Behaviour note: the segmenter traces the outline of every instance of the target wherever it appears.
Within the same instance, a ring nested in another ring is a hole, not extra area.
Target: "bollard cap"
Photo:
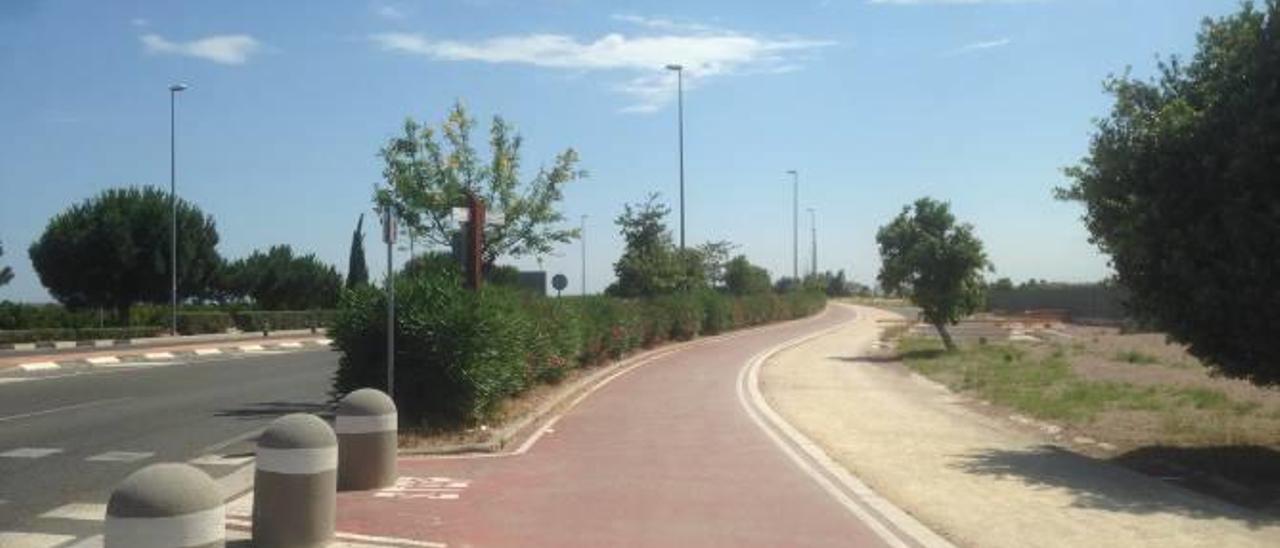
[[[336,437],[331,427],[323,420],[311,414],[295,413],[278,418],[270,424],[258,440],[258,446],[262,448],[281,449],[324,448],[335,447],[337,443]]]
[[[384,392],[371,388],[363,388],[350,393],[341,399],[337,408],[337,415],[388,415],[397,413],[394,401]]]
[[[222,507],[223,495],[220,486],[206,473],[189,465],[177,463],[162,463],[148,466],[129,475],[112,492],[107,507],[107,516],[126,518],[146,518],[179,516]]]

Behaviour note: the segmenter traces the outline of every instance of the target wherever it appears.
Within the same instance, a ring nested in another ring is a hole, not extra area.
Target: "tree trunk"
[[[949,352],[956,350],[956,347],[953,340],[946,327],[945,323],[936,323],[934,326],[943,342],[946,349]]]

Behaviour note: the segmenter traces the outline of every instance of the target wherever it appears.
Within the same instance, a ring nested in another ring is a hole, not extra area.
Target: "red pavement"
[[[691,345],[638,368],[610,382],[567,413],[525,453],[505,456],[401,459],[399,490],[339,494],[337,528],[344,532],[438,542],[458,546],[881,546],[885,543],[792,461],[747,414],[738,398],[738,372],[755,355],[778,344],[852,319],[850,309],[834,306],[818,317]]]

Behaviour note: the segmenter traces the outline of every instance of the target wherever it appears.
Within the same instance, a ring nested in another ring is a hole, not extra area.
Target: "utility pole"
[[[587,293],[586,268],[587,258],[586,260],[587,251],[585,235],[585,222],[588,216],[584,214],[580,218],[581,261],[581,293],[584,297]]]
[[[677,73],[678,89],[678,107],[679,161],[679,193],[680,237],[680,249],[685,249],[685,217],[684,194],[684,166],[683,127],[683,88],[682,84],[683,66],[679,64],[670,64],[665,67]]]
[[[395,302],[393,256],[393,249],[396,237],[396,221],[392,205],[387,205],[383,212],[383,239],[386,244],[386,289],[388,302],[387,311],[387,394],[395,401],[394,383],[395,359],[395,346],[394,342],[395,330]]]
[[[178,301],[177,294],[177,214],[176,191],[176,94],[189,88],[186,84],[176,83],[169,87],[171,102],[171,191],[170,195],[171,217],[171,313],[171,335],[177,336],[177,306]]]
[[[799,284],[798,265],[798,170],[788,170],[787,173],[792,175],[793,181],[793,277]]]
[[[811,218],[811,244],[812,248],[811,252],[812,268],[811,273],[816,278],[818,274],[817,245],[816,244],[816,223],[815,208],[807,208]]]

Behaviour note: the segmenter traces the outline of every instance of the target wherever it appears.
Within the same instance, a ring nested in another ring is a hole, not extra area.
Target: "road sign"
[[[556,274],[552,279],[552,284],[553,288],[557,291],[557,296],[564,289],[568,286],[568,280],[566,276],[562,274]]]

